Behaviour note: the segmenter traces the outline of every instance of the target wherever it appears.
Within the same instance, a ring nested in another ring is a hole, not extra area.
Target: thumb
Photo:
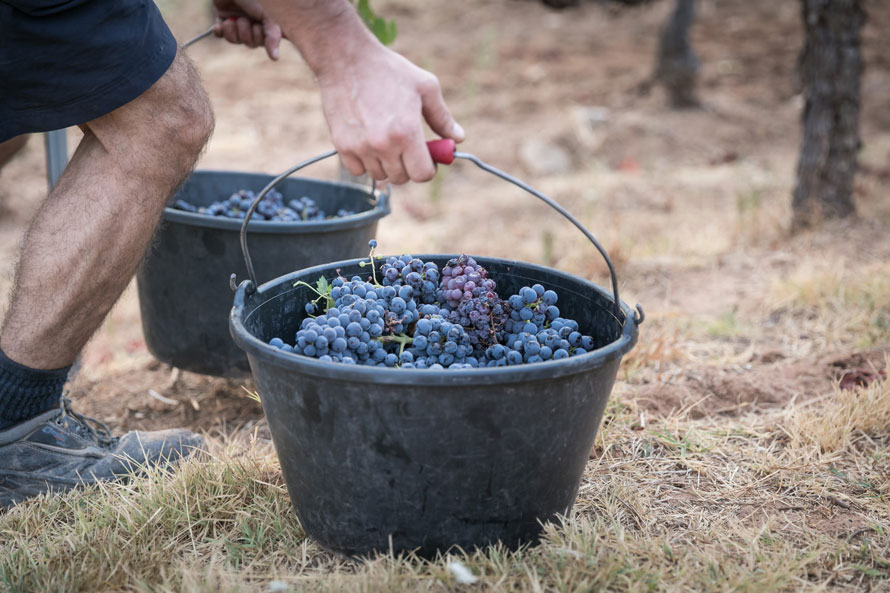
[[[429,125],[433,132],[444,138],[450,138],[458,142],[464,141],[465,133],[462,127],[452,117],[446,105],[439,84],[433,84],[422,91],[422,113],[424,118]]]
[[[263,24],[265,39],[265,46],[267,53],[272,60],[278,60],[279,56],[279,47],[282,36],[282,31],[280,26],[275,22],[270,19],[264,19]]]

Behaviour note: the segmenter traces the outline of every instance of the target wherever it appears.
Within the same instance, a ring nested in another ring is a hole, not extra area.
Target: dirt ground
[[[890,254],[890,36],[890,6],[871,1],[864,42],[867,67],[863,83],[862,170],[855,185],[859,217],[798,236],[788,236],[789,207],[798,147],[802,100],[795,87],[794,66],[802,40],[797,2],[727,0],[702,3],[692,39],[701,60],[701,110],[670,111],[660,90],[641,96],[636,90],[651,72],[657,33],[672,4],[664,1],[633,9],[614,9],[593,1],[560,13],[529,1],[423,3],[393,0],[374,2],[380,13],[399,22],[395,49],[438,75],[451,109],[467,131],[466,150],[523,179],[560,201],[601,238],[617,264],[624,300],[643,304],[648,314],[637,348],[625,361],[615,396],[634,400],[656,419],[685,411],[695,416],[735,416],[827,394],[847,372],[883,369],[888,333],[879,325],[834,327],[830,313],[806,313],[789,294],[813,278],[827,277],[841,283],[885,276]],[[538,262],[604,282],[604,267],[582,237],[542,205],[467,164],[441,169],[436,183],[395,188],[393,214],[378,227],[381,253],[462,251]],[[226,435],[263,426],[261,406],[249,398],[250,382],[211,378],[175,370],[154,360],[144,347],[135,290],[131,286],[83,353],[82,366],[69,389],[83,412],[105,419],[117,430],[178,425]],[[201,72],[216,113],[216,131],[198,167],[277,173],[301,159],[331,148],[311,74],[289,47],[278,64],[261,54],[210,39],[188,50]],[[42,141],[38,136],[0,174],[0,293],[8,293],[21,236],[46,193]],[[161,3],[179,40],[200,32],[210,21],[202,8],[170,2]],[[333,178],[334,166],[319,166],[311,175]],[[72,150],[78,133],[68,134]]]

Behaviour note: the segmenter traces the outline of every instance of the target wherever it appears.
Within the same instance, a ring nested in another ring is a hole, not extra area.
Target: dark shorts
[[[50,131],[84,123],[108,113],[138,97],[164,74],[176,56],[177,44],[152,0],[0,0],[0,141],[28,132]]]

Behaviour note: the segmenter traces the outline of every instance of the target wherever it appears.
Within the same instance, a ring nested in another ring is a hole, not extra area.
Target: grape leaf
[[[318,294],[324,298],[326,302],[326,310],[334,306],[334,300],[331,296],[331,286],[323,275],[318,280],[316,284]]]
[[[382,44],[389,45],[394,41],[397,35],[397,28],[395,20],[386,20],[376,15],[371,8],[369,0],[358,0],[356,7],[358,13],[366,25]]]
[[[325,277],[321,276],[316,283],[316,287],[319,295],[325,295],[330,293],[330,289],[329,284]]]

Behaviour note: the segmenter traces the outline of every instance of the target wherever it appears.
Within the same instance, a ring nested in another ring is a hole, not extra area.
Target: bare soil
[[[689,418],[696,419],[708,416],[734,416],[786,406],[790,402],[803,402],[832,393],[834,386],[840,383],[843,377],[855,372],[880,371],[885,367],[886,350],[874,350],[864,352],[825,354],[790,360],[779,351],[768,351],[751,357],[750,361],[744,364],[727,366],[706,366],[688,369],[676,378],[643,386],[636,391],[636,402],[645,409],[657,415],[665,416],[674,413],[686,414]]]
[[[533,1],[419,3],[406,0],[377,1],[378,11],[399,21],[396,49],[439,76],[450,107],[469,134],[463,148],[553,195],[601,237],[616,261],[625,300],[644,304],[647,314],[632,371],[620,376],[620,397],[633,399],[656,417],[687,410],[693,417],[743,414],[829,394],[845,370],[882,366],[887,343],[856,348],[855,339],[806,347],[795,336],[779,335],[768,326],[775,309],[773,287],[804,266],[852,269],[890,257],[890,203],[890,37],[890,6],[872,1],[865,36],[867,70],[863,83],[863,170],[857,181],[858,218],[792,238],[787,231],[802,102],[794,83],[794,68],[801,43],[800,8],[793,2],[726,0],[702,4],[692,39],[702,61],[699,110],[671,112],[659,90],[643,97],[637,87],[650,75],[658,31],[670,8],[669,1],[631,9],[615,9],[591,1],[571,10],[552,11]],[[540,205],[469,166],[442,168],[438,183],[395,188],[394,213],[379,226],[381,252],[456,251],[537,261],[603,282],[605,269],[584,239]],[[225,434],[262,424],[262,408],[248,396],[253,384],[180,373],[151,359],[142,338],[136,293],[130,287],[85,351],[70,393],[80,407],[120,430],[178,425]],[[198,167],[276,173],[303,158],[330,148],[315,82],[294,51],[284,50],[281,63],[269,63],[262,54],[208,39],[188,51],[200,69],[216,112],[216,133]],[[35,138],[0,172],[0,293],[10,289],[20,239],[46,192],[41,138]],[[209,23],[202,8],[162,3],[177,37],[185,40]],[[549,171],[522,156],[530,139],[568,155],[568,166]],[[701,329],[731,315],[740,329],[728,337]],[[321,166],[311,175],[334,177],[334,166]],[[72,149],[79,134],[69,133]]]

